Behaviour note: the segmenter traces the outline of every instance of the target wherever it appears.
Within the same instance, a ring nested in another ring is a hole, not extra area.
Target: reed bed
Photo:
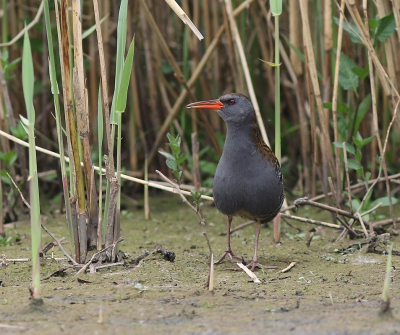
[[[275,148],[281,163],[288,195],[315,198],[322,193],[325,205],[338,209],[332,212],[333,225],[343,228],[338,240],[347,235],[371,237],[376,206],[387,206],[392,229],[398,229],[393,206],[397,203],[399,177],[392,177],[399,169],[399,119],[397,112],[399,103],[400,65],[396,58],[400,51],[400,17],[398,1],[380,0],[373,2],[348,0],[334,1],[284,1],[281,9],[278,1],[273,1],[272,11],[267,0],[225,1],[180,1],[182,8],[204,37],[201,42],[164,1],[66,1],[32,0],[26,3],[2,0],[2,30],[0,48],[0,129],[12,137],[0,136],[1,170],[9,173],[25,194],[27,176],[32,183],[33,136],[38,146],[59,153],[60,161],[38,152],[39,171],[57,170],[56,179],[40,179],[40,193],[54,194],[62,192],[73,245],[71,252],[76,262],[84,264],[89,249],[106,247],[108,260],[116,261],[118,252],[121,191],[129,195],[143,193],[142,184],[154,187],[155,169],[173,178],[158,150],[164,145],[167,132],[182,139],[182,147],[187,157],[182,184],[209,187],[222,148],[224,127],[216,113],[198,113],[186,110],[184,106],[191,101],[212,99],[229,92],[240,92],[250,96],[264,140]],[[7,178],[2,178],[1,190],[3,197],[0,222],[0,234],[3,222],[15,220],[22,207],[17,192]],[[28,131],[30,145],[29,156],[12,138],[27,139],[18,121],[20,115],[29,119],[24,125]],[[29,37],[32,47],[32,70],[27,80],[25,44]],[[194,155],[190,152],[192,141],[200,141],[200,151]],[[146,188],[146,217],[151,217]],[[98,162],[100,175],[95,174],[94,161]],[[123,174],[135,177],[129,181],[123,178]],[[285,218],[295,218],[286,211]],[[102,203],[104,186],[107,195]],[[25,101],[19,97],[23,90]]]

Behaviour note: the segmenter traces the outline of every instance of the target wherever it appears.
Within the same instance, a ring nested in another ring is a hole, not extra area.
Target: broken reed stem
[[[261,282],[257,276],[249,269],[240,262],[237,262],[239,263],[235,263],[253,280],[254,283],[261,283]]]
[[[348,195],[348,199],[350,208],[352,209],[352,203],[350,185],[350,179],[349,174],[347,157],[346,142],[343,142],[342,145],[344,157],[345,170],[346,176],[347,185]]]

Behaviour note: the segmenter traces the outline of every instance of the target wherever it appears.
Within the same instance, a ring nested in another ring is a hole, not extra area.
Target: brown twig
[[[309,219],[301,217],[281,213],[281,216],[285,218],[290,219],[296,220],[302,222],[323,226],[336,229],[340,229],[343,228],[339,225],[334,224],[316,220]]]
[[[29,30],[34,26],[36,25],[36,23],[40,21],[44,6],[44,1],[42,1],[39,7],[35,17],[27,26],[23,29],[10,41],[6,43],[0,43],[0,47],[6,47],[10,46],[16,42],[23,36],[25,32]],[[7,15],[6,13],[2,15]]]
[[[114,248],[118,243],[123,241],[125,239],[122,237],[121,236],[118,240],[110,245],[107,246],[101,250],[92,255],[91,259],[77,272],[75,276],[77,276],[85,271],[91,265],[93,261],[96,257],[97,256],[111,248]],[[113,263],[114,265],[118,263]],[[100,267],[95,267],[98,268]]]

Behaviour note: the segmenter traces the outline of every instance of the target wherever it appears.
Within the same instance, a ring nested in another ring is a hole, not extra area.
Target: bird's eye
[[[235,100],[233,99],[232,98],[229,102],[230,106],[231,105],[235,104]]]

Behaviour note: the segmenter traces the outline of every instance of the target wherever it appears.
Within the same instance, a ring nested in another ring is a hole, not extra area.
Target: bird
[[[272,150],[263,140],[257,122],[254,108],[248,97],[240,93],[228,93],[214,100],[201,101],[188,104],[186,108],[199,109],[212,109],[216,111],[226,124],[227,132],[224,147],[214,176],[213,187],[213,195],[216,208],[227,217],[227,246],[223,256],[215,263],[221,263],[226,256],[232,261],[242,259],[233,253],[230,244],[230,229],[233,217],[239,217],[256,221],[254,233],[255,237],[255,246],[254,255],[247,267],[252,271],[256,268],[265,267],[259,263],[257,254],[261,225],[274,219],[281,209],[284,199],[284,183],[279,162]]]

